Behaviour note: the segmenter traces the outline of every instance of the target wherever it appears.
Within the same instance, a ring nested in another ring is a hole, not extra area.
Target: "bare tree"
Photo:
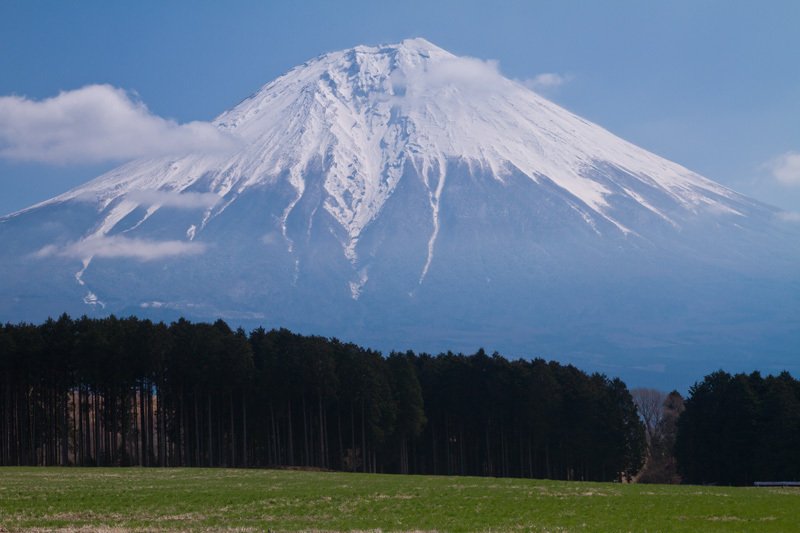
[[[665,403],[668,394],[663,391],[655,389],[639,387],[631,390],[631,394],[636,405],[640,416],[645,425],[647,442],[651,442],[660,423],[664,415]]]
[[[677,466],[674,453],[678,419],[685,408],[683,398],[676,390],[665,396],[657,412],[658,422],[653,424],[652,436],[648,430],[648,453],[645,465],[637,479],[638,483],[680,483],[681,480],[677,473]],[[652,389],[638,389],[636,390],[652,391]],[[655,393],[644,396],[655,396]]]

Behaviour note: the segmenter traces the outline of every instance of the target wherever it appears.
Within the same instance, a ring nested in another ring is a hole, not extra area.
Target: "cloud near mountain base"
[[[134,238],[129,238],[119,235],[113,236],[96,236],[69,243],[61,247],[54,245],[48,245],[34,255],[39,258],[54,256],[81,259],[94,257],[117,258],[127,258],[148,261],[177,256],[195,255],[203,253],[207,246],[203,243],[179,241],[157,241]]]
[[[214,193],[185,192],[148,189],[149,190],[136,190],[131,192],[126,195],[126,199],[134,201],[138,203],[150,206],[157,205],[163,207],[171,207],[181,209],[208,208],[212,207],[221,201],[222,197]]]

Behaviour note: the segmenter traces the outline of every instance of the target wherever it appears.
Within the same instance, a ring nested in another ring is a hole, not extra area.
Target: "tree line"
[[[787,372],[763,377],[759,372],[732,374],[720,370],[709,375],[692,387],[685,402],[685,409],[678,420],[674,450],[678,472],[684,482],[700,484],[747,485],[757,481],[800,481],[800,383]]]
[[[335,339],[301,335],[285,330],[233,330],[224,322],[194,323],[181,319],[168,325],[134,318],[72,318],[64,315],[41,324],[7,324],[0,329],[0,462],[4,465],[111,465],[237,467],[289,466],[369,472],[526,477],[607,481],[636,474],[643,462],[646,448],[645,431],[628,388],[622,381],[543,359],[512,360],[482,351],[469,355],[446,353],[437,355],[393,352],[388,355]]]

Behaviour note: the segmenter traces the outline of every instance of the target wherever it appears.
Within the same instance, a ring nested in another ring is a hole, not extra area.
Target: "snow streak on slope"
[[[424,166],[420,173],[424,178],[425,183],[428,188],[431,208],[432,208],[434,229],[428,244],[428,255],[420,277],[419,283],[422,284],[431,264],[433,257],[435,243],[440,229],[439,222],[439,211],[440,201],[446,177],[446,161],[440,160],[438,163],[438,168],[434,169]],[[437,179],[435,189],[431,185],[431,172],[436,172]]]

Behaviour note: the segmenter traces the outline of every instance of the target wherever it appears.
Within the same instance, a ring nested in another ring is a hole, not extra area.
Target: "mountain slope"
[[[213,121],[240,142],[232,153],[192,154],[133,161],[54,199],[0,219],[0,241],[8,251],[2,261],[0,319],[38,319],[61,312],[139,314],[161,317],[224,318],[249,325],[258,323],[350,338],[386,349],[502,349],[518,355],[542,354],[602,365],[667,369],[680,357],[716,362],[717,355],[744,361],[766,350],[785,360],[798,340],[800,239],[796,228],[781,221],[778,210],[758,203],[631,144],[500,76],[491,63],[456,57],[420,38],[395,45],[357,48],[323,55],[286,73]]]

